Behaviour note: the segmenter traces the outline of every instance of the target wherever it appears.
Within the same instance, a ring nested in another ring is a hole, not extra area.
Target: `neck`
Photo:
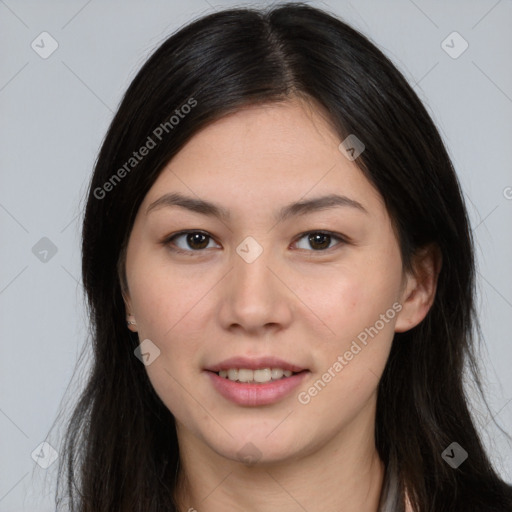
[[[308,453],[296,454],[287,461],[257,463],[251,467],[219,455],[201,442],[182,426],[178,430],[180,449],[180,465],[179,480],[176,490],[176,500],[179,512],[217,512],[221,510],[228,512],[243,510],[249,512],[262,512],[274,509],[283,512],[302,510],[333,510],[344,512],[377,512],[384,478],[385,468],[379,457],[374,443],[373,424],[364,429],[355,424],[320,447],[316,447]]]

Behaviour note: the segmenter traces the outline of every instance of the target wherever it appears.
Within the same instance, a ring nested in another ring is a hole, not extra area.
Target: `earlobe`
[[[132,315],[128,315],[126,321],[128,329],[132,331],[133,332],[137,332],[137,324],[134,316]]]
[[[395,326],[395,332],[404,332],[409,330],[418,325],[427,315],[434,301],[437,288],[437,283],[442,264],[442,256],[438,247],[434,244],[430,244],[419,249],[413,257],[413,272],[406,275],[406,282],[401,297],[402,309],[399,314]]]
[[[122,295],[125,306],[125,309],[127,313],[126,320],[126,324],[129,330],[133,332],[137,332],[137,324],[134,315],[128,312],[131,311],[132,307],[131,306],[131,301],[129,296],[126,292],[126,290],[122,289]]]

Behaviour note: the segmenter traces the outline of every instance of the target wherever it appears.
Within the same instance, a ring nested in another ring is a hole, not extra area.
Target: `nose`
[[[237,253],[233,254],[233,268],[226,277],[226,281],[222,293],[222,302],[220,310],[220,319],[224,328],[230,330],[242,330],[256,336],[265,336],[269,330],[280,330],[285,328],[290,324],[293,314],[293,293],[287,286],[287,281],[283,266],[271,259],[270,251],[265,250],[254,260],[244,258]]]

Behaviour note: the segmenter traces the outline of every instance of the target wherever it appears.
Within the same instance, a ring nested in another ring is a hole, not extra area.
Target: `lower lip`
[[[230,380],[220,376],[213,372],[207,371],[214,387],[225,398],[239,405],[252,406],[269,405],[277,402],[285,397],[303,381],[309,371],[304,371],[276,381],[271,381],[267,383],[242,383]]]

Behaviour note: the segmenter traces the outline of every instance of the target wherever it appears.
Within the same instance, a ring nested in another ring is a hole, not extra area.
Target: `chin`
[[[284,428],[278,432],[280,426],[272,432],[272,428],[264,428],[253,423],[245,428],[238,428],[241,435],[237,435],[227,425],[227,429],[234,437],[224,436],[220,439],[210,439],[207,433],[202,439],[214,451],[219,455],[233,461],[240,462],[248,466],[282,463],[296,458],[306,449],[304,436]]]

